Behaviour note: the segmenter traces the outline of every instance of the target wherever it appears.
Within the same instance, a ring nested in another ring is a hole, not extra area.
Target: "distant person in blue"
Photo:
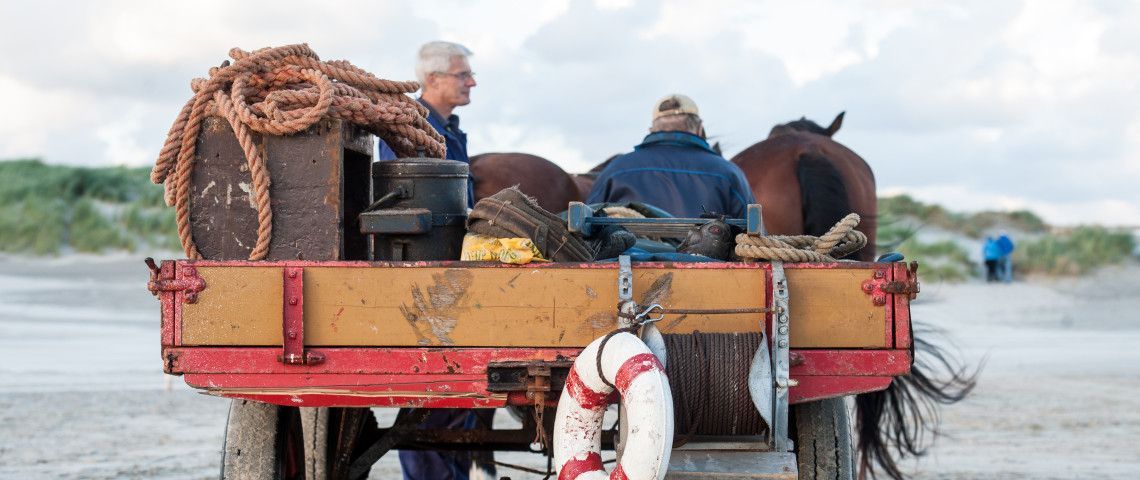
[[[983,245],[982,251],[986,272],[986,282],[995,282],[1000,280],[999,271],[999,262],[1002,256],[1002,250],[997,240],[992,236],[987,236]]]
[[[452,113],[456,107],[470,104],[470,91],[476,84],[468,61],[471,51],[459,44],[441,41],[424,44],[419,51],[415,74],[422,86],[421,97],[417,100],[429,110],[429,123],[446,139],[446,159],[469,163],[466,134],[459,128],[459,117]],[[489,454],[461,451],[401,451],[399,456],[405,480],[468,480],[474,456],[489,459]],[[420,426],[425,429],[471,429],[481,422],[489,426],[495,410],[436,409],[432,411]],[[473,181],[468,176],[468,208],[474,206]],[[480,466],[486,470],[490,478],[494,478],[494,466],[488,462],[481,462]],[[386,147],[381,141],[381,156]]]
[[[1001,282],[1008,283],[1012,282],[1012,253],[1015,248],[1014,244],[1006,233],[1002,232],[996,240],[1000,253],[998,261],[998,275]]]
[[[677,217],[698,217],[703,213],[726,215],[731,218],[745,218],[747,206],[755,200],[742,171],[710,148],[705,138],[705,130],[696,104],[686,95],[674,94],[660,99],[653,108],[650,133],[632,152],[613,159],[597,178],[587,198],[586,203],[642,202],[662,209]]]

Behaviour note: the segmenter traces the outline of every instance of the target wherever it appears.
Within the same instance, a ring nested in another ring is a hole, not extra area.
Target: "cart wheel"
[[[849,418],[843,397],[841,397],[793,405],[791,406],[793,435],[797,457],[800,479],[828,479],[849,480],[853,479],[853,453]]]
[[[300,416],[297,409],[246,400],[237,399],[232,401],[227,420],[225,437],[222,452],[221,479],[226,480],[279,479],[303,478],[304,455],[303,451]]]
[[[321,409],[330,411],[312,417],[321,425],[307,426],[315,432],[327,432],[327,442],[308,441],[310,451],[315,447],[325,452],[313,452],[306,458],[305,436],[301,410],[296,407],[286,407],[246,400],[233,400],[227,418],[226,433],[223,446],[220,478],[224,480],[244,480],[249,479],[304,480],[306,467],[310,469],[313,477],[335,480],[348,478],[348,467],[379,435],[375,418],[370,409],[357,408]],[[355,422],[357,426],[348,433],[345,429]],[[306,460],[319,463],[306,466]],[[341,451],[351,451],[350,455],[342,455]],[[366,478],[366,474],[354,480]]]

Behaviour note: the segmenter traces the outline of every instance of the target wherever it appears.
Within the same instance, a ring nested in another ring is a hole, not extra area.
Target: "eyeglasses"
[[[441,72],[433,72],[438,75],[442,75],[454,77],[464,82],[468,80],[473,80],[475,77],[475,73],[470,71],[457,73]]]

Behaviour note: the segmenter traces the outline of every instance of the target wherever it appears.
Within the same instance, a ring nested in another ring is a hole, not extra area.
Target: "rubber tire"
[[[799,471],[799,479],[820,480],[853,480],[854,457],[851,439],[850,422],[844,398],[840,397],[795,405],[791,406],[791,425],[794,432],[795,447]]]
[[[223,446],[220,478],[224,480],[236,480],[273,479],[280,478],[280,460],[279,417],[281,406],[239,399],[234,399],[231,403],[227,419],[225,436]]]

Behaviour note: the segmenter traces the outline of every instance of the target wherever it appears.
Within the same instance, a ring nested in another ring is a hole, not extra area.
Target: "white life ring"
[[[607,342],[601,356],[601,371],[617,389],[630,426],[622,459],[608,476],[603,467],[600,453],[603,416],[613,389],[599,378],[597,353],[604,337],[592,341],[579,355],[569,373],[557,407],[553,441],[554,459],[559,471],[558,480],[628,479],[632,480],[661,479],[665,476],[672,447],[673,433],[673,403],[667,377],[661,363],[645,344],[633,334],[622,332],[612,336]]]

